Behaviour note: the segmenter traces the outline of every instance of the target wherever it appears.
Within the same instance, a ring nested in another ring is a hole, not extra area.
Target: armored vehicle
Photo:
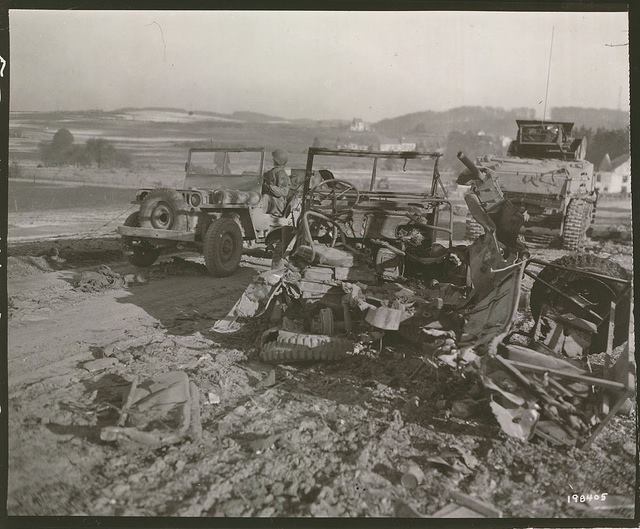
[[[139,205],[139,210],[131,214],[117,231],[122,235],[125,251],[132,264],[143,267],[152,265],[161,253],[191,250],[204,254],[206,266],[213,275],[223,276],[232,274],[238,269],[243,249],[243,242],[250,241],[275,245],[280,238],[281,230],[292,226],[296,199],[295,193],[290,194],[283,215],[279,216],[266,213],[266,205],[261,193],[265,159],[265,148],[191,148],[188,153],[184,183],[181,189],[159,188],[139,189],[133,203]],[[304,172],[292,170],[291,180],[294,184],[297,177],[303,178]]]
[[[506,198],[517,208],[525,212],[528,217],[520,232],[527,241],[548,244],[558,240],[565,249],[578,249],[583,243],[588,229],[594,218],[597,199],[593,164],[585,160],[586,138],[579,139],[572,136],[573,123],[556,121],[517,120],[518,130],[516,139],[511,142],[506,156],[486,156],[478,158],[476,163],[479,169],[492,172]],[[482,233],[482,228],[469,216],[467,222],[467,238],[474,238]]]

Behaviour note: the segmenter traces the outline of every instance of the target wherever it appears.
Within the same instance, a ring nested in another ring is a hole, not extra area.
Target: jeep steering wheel
[[[332,200],[332,215],[336,216],[351,210],[360,201],[360,194],[356,187],[348,181],[336,179],[329,179],[321,182],[309,190],[309,198],[312,202],[315,200]],[[346,194],[351,191],[355,191],[355,199],[348,209],[337,210],[337,201],[341,199]]]

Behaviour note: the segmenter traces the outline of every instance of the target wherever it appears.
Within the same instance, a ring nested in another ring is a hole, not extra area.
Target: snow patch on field
[[[229,118],[196,112],[188,113],[174,111],[152,110],[131,110],[118,115],[123,119],[128,120],[154,122],[177,123],[186,123],[202,121],[217,121],[243,123],[243,120]]]

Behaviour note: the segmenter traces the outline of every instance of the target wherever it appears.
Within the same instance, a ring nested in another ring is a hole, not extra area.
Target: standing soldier
[[[291,183],[285,168],[288,161],[288,154],[285,150],[277,149],[272,152],[274,167],[265,173],[263,177],[262,194],[269,197],[267,208],[267,213],[279,216],[283,216],[287,200]]]

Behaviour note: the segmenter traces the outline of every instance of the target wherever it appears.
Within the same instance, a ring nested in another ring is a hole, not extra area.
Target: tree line
[[[131,156],[127,153],[117,149],[110,141],[100,138],[92,138],[87,140],[85,144],[77,144],[72,133],[67,128],[61,128],[54,135],[50,142],[41,142],[39,146],[41,160],[46,166],[63,165],[73,165],[86,167],[96,165],[100,168],[128,167],[132,164]]]

